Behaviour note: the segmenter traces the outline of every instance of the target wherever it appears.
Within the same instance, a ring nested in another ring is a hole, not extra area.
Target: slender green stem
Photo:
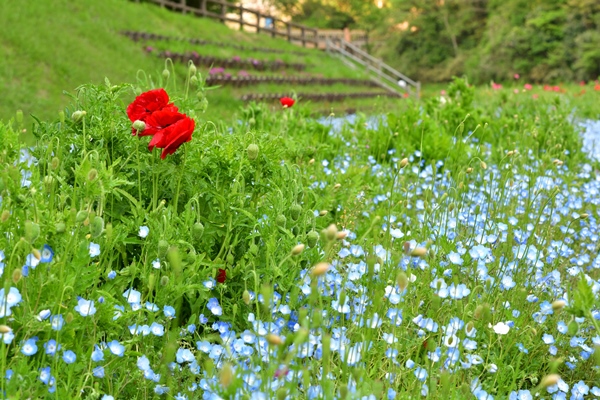
[[[181,169],[176,189],[175,194],[174,203],[173,201],[175,213],[176,211],[177,213],[179,195],[181,184],[182,179],[185,169],[186,155],[187,153],[185,145],[183,149],[184,150],[183,159],[180,170]]]

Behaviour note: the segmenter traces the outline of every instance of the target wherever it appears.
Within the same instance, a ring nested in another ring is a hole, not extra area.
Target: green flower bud
[[[249,290],[244,290],[243,295],[243,300],[246,305],[249,305],[250,303],[250,295],[248,291]]]
[[[21,125],[23,122],[23,111],[21,110],[17,110],[16,113],[16,121],[18,125]]]
[[[67,314],[65,320],[66,323],[68,324],[72,322],[74,318],[73,314],[70,312],[68,313]]]
[[[133,122],[132,126],[139,134],[139,132],[143,132],[145,130],[146,126],[145,122],[140,120],[137,120]]]
[[[90,226],[90,233],[93,238],[99,237],[102,233],[104,230],[104,220],[99,216],[95,216],[92,220]]]
[[[577,335],[579,328],[579,327],[578,323],[574,320],[572,320],[568,325],[567,335],[573,336]]]
[[[202,237],[205,229],[202,223],[201,222],[197,222],[193,225],[192,230],[192,236],[195,241],[199,241]]]
[[[166,255],[169,247],[169,243],[165,240],[160,239],[158,243],[158,257],[160,258],[164,258]]]
[[[249,160],[254,160],[258,157],[259,149],[258,145],[254,144],[250,144],[247,148],[247,156]]]
[[[162,72],[162,75],[165,80],[168,80],[170,76],[170,74],[169,70],[165,68]]]
[[[10,217],[10,212],[7,210],[3,210],[2,215],[1,213],[0,221],[3,223],[7,221]]]
[[[82,210],[78,212],[77,212],[75,221],[78,223],[82,223],[83,222],[88,218],[88,214],[89,214],[86,210]]]
[[[60,221],[55,225],[55,229],[56,233],[61,233],[65,232],[66,228],[66,224],[64,222]]]
[[[197,70],[197,69],[193,62],[192,63],[190,60],[188,69],[189,73],[190,76],[194,76],[196,74]]]
[[[253,243],[253,244],[250,245],[249,250],[250,254],[254,256],[256,256],[257,255],[259,250],[257,245]]]
[[[20,280],[22,276],[22,272],[21,268],[18,268],[14,270],[12,274],[12,282],[16,284]]]
[[[280,227],[285,228],[287,220],[285,216],[282,214],[281,214],[276,217],[276,225]]]
[[[163,286],[163,287],[168,285],[170,280],[168,276],[162,276],[160,280],[160,285]]]
[[[91,168],[87,175],[87,178],[90,183],[91,182],[95,181],[98,176],[98,172],[95,168]]]
[[[295,203],[291,206],[290,211],[290,215],[293,221],[297,221],[302,211],[302,207],[299,204]]]
[[[54,170],[55,170],[59,167],[60,163],[60,161],[58,157],[53,157],[50,164],[50,168]]]
[[[29,221],[25,221],[24,228],[25,233],[24,236],[26,240],[30,243],[32,243],[39,237],[40,233],[40,229],[39,225],[33,222],[28,220]]]
[[[78,110],[74,112],[73,112],[71,117],[73,121],[77,122],[81,120],[86,114],[86,112],[84,111]]]
[[[307,235],[307,244],[309,248],[311,248],[315,247],[317,243],[319,238],[319,234],[316,231],[312,230]]]

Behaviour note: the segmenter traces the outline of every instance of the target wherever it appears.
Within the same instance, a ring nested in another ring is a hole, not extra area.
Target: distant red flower
[[[527,90],[532,90],[533,86],[531,84],[527,83],[524,85],[524,89]]]
[[[184,114],[165,110],[153,113],[146,122],[147,126],[146,130],[150,130],[154,136],[147,147],[152,151],[155,147],[163,149],[160,159],[164,159],[167,155],[172,154],[184,143],[190,141],[195,127],[195,121]]]
[[[169,103],[169,97],[165,90],[161,88],[160,89],[156,89],[145,92],[136,97],[134,101],[127,107],[127,114],[132,123],[137,120],[146,122],[149,116],[151,116],[155,111],[168,110],[172,112],[178,112],[177,108],[173,103]],[[150,135],[153,133],[146,133],[145,131],[140,133],[141,136]],[[132,127],[132,132],[135,136],[136,132]]]
[[[514,74],[514,79],[517,80],[520,78],[520,75],[517,73]]]
[[[600,84],[595,84],[594,89],[594,90],[599,91],[600,91]]]
[[[292,107],[294,105],[295,101],[294,99],[287,97],[282,97],[280,100],[281,105],[286,108]]]
[[[494,82],[492,82],[492,89],[497,90],[501,89],[502,87],[502,85]]]
[[[226,270],[224,269],[219,269],[216,277],[216,281],[219,283],[224,283],[226,280]]]

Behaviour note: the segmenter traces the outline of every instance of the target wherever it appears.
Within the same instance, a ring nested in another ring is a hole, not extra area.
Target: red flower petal
[[[219,283],[224,283],[226,279],[226,270],[224,269],[219,269],[216,277],[216,281]]]
[[[161,88],[148,91],[141,94],[127,107],[127,114],[132,123],[137,120],[146,121],[154,112],[162,110],[169,110],[176,113],[178,111],[177,107],[170,103],[168,95],[164,89]],[[145,130],[141,135],[150,135],[155,133],[149,133]],[[132,127],[132,135],[137,133]]]
[[[284,107],[288,107],[288,108],[293,106],[295,102],[295,100],[291,98],[287,97],[282,97],[280,100],[281,105]]]

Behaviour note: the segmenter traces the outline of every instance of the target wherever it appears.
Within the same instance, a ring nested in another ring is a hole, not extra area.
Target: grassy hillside
[[[53,118],[70,100],[62,91],[72,92],[76,87],[85,83],[101,83],[106,76],[112,83],[135,82],[137,72],[141,69],[155,76],[161,73],[165,63],[154,53],[148,53],[143,50],[145,43],[134,42],[118,33],[124,30],[144,31],[177,37],[197,38],[233,43],[250,47],[266,47],[297,52],[305,51],[305,55],[272,54],[206,46],[186,46],[181,42],[157,42],[152,46],[173,46],[174,51],[195,51],[221,57],[250,56],[267,60],[275,58],[310,64],[305,74],[361,78],[363,74],[353,71],[317,50],[304,50],[282,40],[273,39],[268,36],[234,31],[215,21],[172,12],[151,4],[139,4],[123,0],[52,0],[54,1],[0,2],[0,78],[0,119],[10,118],[18,108],[27,116],[31,114],[41,118]],[[218,117],[228,115],[244,103],[237,99],[239,91],[228,89],[209,91],[209,112]],[[324,103],[320,108],[332,106]],[[207,73],[209,68],[199,69]],[[296,88],[283,88],[288,91]]]

